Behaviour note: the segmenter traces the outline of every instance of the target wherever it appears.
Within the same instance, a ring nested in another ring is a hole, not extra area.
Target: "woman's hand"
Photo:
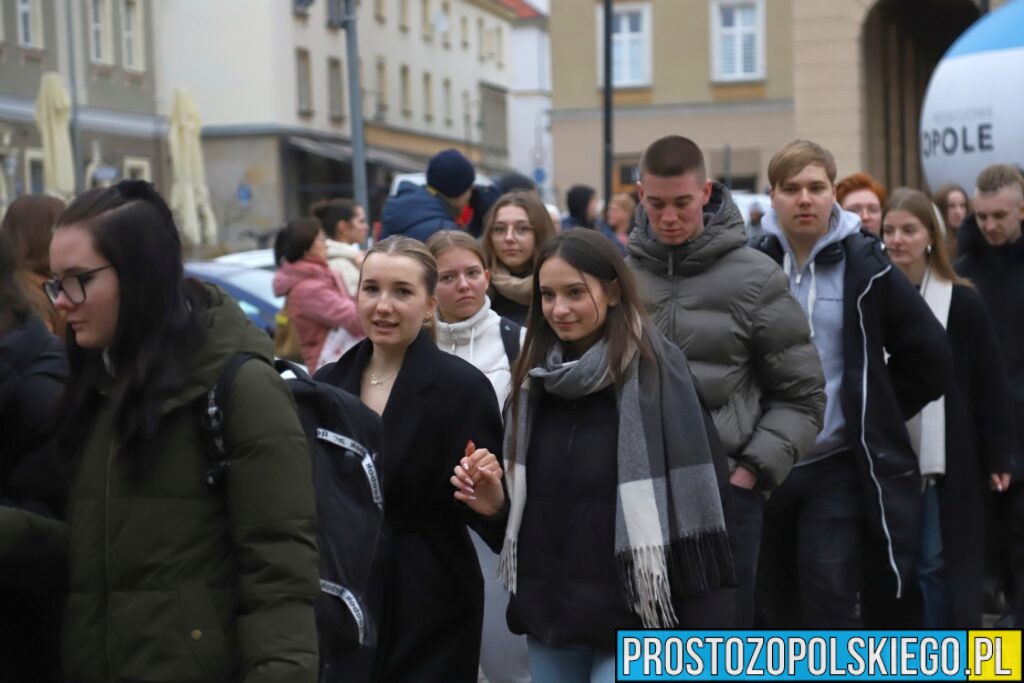
[[[455,499],[464,503],[480,515],[491,516],[499,512],[504,507],[505,497],[501,482],[503,472],[497,458],[487,449],[477,449],[471,440],[467,445],[465,456],[454,469],[454,473],[450,480],[455,490],[454,495]]]
[[[1010,473],[991,473],[990,478],[990,488],[998,492],[1003,492],[1009,488],[1012,478]]]

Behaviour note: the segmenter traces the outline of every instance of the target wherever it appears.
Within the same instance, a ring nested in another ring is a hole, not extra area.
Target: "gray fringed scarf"
[[[626,355],[624,381],[616,393],[619,420],[615,552],[628,604],[648,628],[668,628],[678,624],[671,597],[697,595],[735,582],[717,479],[700,406],[683,353],[655,329],[645,329],[657,361],[649,361],[634,348]],[[562,345],[555,345],[544,364],[531,370],[528,377],[542,382],[545,390],[568,400],[596,392],[611,385],[606,340],[600,340],[575,361],[565,361]],[[518,536],[526,499],[526,460],[533,421],[528,379],[520,391],[512,471],[506,473],[511,505],[498,571],[509,592],[516,593],[517,550]],[[505,434],[505,457],[513,456],[511,428]]]

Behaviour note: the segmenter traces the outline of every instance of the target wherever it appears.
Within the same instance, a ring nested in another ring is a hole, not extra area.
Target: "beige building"
[[[0,210],[18,194],[43,192],[43,179],[41,139],[34,120],[36,98],[43,73],[56,70],[71,90],[73,82],[77,91],[80,150],[78,164],[84,187],[107,184],[122,178],[146,178],[166,191],[169,175],[162,142],[167,126],[156,110],[151,7],[150,0],[4,0],[0,5],[0,199]],[[69,19],[64,10],[70,7],[73,16]]]
[[[645,146],[662,135],[679,134],[692,138],[704,148],[710,177],[731,182],[734,188],[762,191],[767,185],[766,163],[777,149],[795,137],[809,137],[832,149],[842,175],[865,169],[890,186],[922,184],[917,143],[917,122],[929,75],[945,50],[983,11],[1002,3],[966,0],[737,0],[615,0],[613,12],[614,152],[613,189],[629,189],[635,179],[635,167]],[[553,126],[555,182],[560,198],[574,182],[602,187],[602,4],[595,0],[560,0],[552,3],[550,20],[553,60]]]
[[[311,203],[324,197],[352,197],[350,89],[342,0],[160,0],[156,5],[159,105],[168,114],[173,88],[190,86],[202,115],[207,177],[223,238],[233,247],[244,246],[249,238],[268,235],[288,218],[304,214]],[[497,171],[508,167],[507,94],[511,78],[509,39],[515,12],[497,0],[359,0],[357,7],[361,84],[370,194],[370,216],[375,219],[396,173],[424,170],[429,156],[448,147],[460,148],[484,170]]]

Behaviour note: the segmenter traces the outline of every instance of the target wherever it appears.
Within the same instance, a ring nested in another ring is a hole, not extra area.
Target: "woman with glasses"
[[[545,207],[535,194],[526,192],[511,192],[499,198],[486,217],[482,239],[482,244],[491,276],[489,294],[492,308],[498,315],[506,317],[524,326],[532,294],[533,266],[536,254],[555,233],[555,228]]]
[[[882,208],[886,201],[886,189],[867,173],[856,173],[842,179],[836,186],[836,199],[843,210],[856,214],[861,218],[862,228],[877,236],[881,235],[881,224]]]
[[[340,276],[329,267],[327,260],[327,239],[317,219],[300,218],[289,221],[275,240],[275,250],[279,265],[273,280],[274,293],[278,296],[286,296],[286,310],[291,323],[295,326],[304,363],[311,374],[327,363],[336,361],[344,352],[364,336],[357,314],[355,300],[350,294]]]
[[[11,506],[54,517],[62,513],[63,504],[58,487],[52,486],[51,453],[52,434],[67,373],[67,363],[63,343],[47,330],[22,288],[12,249],[4,234],[0,234],[0,506]],[[60,601],[57,591],[51,591],[39,574],[40,568],[30,568],[23,583],[14,586],[17,576],[0,568],[0,603],[3,615],[0,619],[0,681],[62,682],[59,659]],[[44,297],[42,290],[36,286],[38,296]]]
[[[45,289],[57,308],[68,313],[70,376],[60,415],[63,470],[69,484],[67,524],[8,508],[0,508],[0,576],[19,560],[38,570],[59,559],[67,564],[67,585],[47,585],[48,591],[68,590],[64,622],[63,679],[78,681],[316,681],[318,657],[313,602],[319,591],[314,501],[308,447],[289,391],[272,366],[272,343],[221,290],[184,278],[179,234],[168,207],[148,182],[124,181],[113,187],[91,190],[79,196],[61,217],[50,248],[51,279]],[[208,418],[208,395],[228,364],[241,352],[253,357],[238,370],[222,408],[230,467],[219,469],[204,427]]]

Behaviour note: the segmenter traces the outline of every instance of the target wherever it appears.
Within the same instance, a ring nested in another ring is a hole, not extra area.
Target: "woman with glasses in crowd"
[[[63,464],[69,483],[67,524],[8,508],[0,508],[0,567],[19,560],[40,569],[64,556],[68,584],[46,586],[49,591],[68,589],[64,623],[63,678],[76,681],[197,681],[261,680],[316,681],[318,657],[313,602],[319,590],[314,501],[307,441],[296,414],[291,394],[272,366],[272,343],[221,290],[184,278],[179,234],[168,207],[148,182],[124,181],[113,187],[86,191],[68,207],[55,231],[50,250],[51,279],[45,285],[50,299],[68,316],[70,376],[60,415]],[[224,410],[230,467],[216,467],[203,428],[209,393],[230,361],[241,352],[256,356],[237,371]]]
[[[499,572],[512,595],[507,618],[513,632],[527,634],[531,675],[534,683],[614,681],[616,630],[634,628],[718,628],[734,624],[734,575],[721,498],[728,495],[728,466],[712,423],[700,403],[683,353],[647,321],[634,278],[613,244],[597,231],[571,230],[548,241],[537,259],[529,326],[521,358],[514,371],[504,442],[510,503]],[[450,480],[460,498],[473,493],[458,471]],[[498,490],[475,493],[496,508],[504,499]]]
[[[381,547],[377,583],[372,589],[374,606],[380,616],[373,680],[477,682],[483,608],[483,587],[479,565],[466,526],[473,525],[486,539],[500,546],[501,517],[489,522],[484,518],[502,511],[501,469],[494,455],[501,439],[501,419],[494,391],[486,377],[469,363],[437,348],[432,332],[438,279],[437,263],[421,241],[395,235],[372,246],[364,259],[357,299],[359,317],[368,335],[337,362],[322,369],[316,377],[356,395],[383,418],[384,447],[381,467],[388,537]],[[468,464],[463,474],[481,496],[470,494],[461,503],[452,500],[447,478],[462,460]],[[353,681],[368,678],[371,672],[353,672]]]
[[[943,398],[928,405],[907,424],[926,486],[921,503],[921,528],[916,570],[922,622],[912,625],[927,628],[980,628],[982,617],[985,544],[986,489],[1005,492],[1010,484],[1010,458],[1014,452],[1007,376],[995,331],[985,304],[969,282],[959,277],[951,266],[940,214],[926,194],[905,188],[894,191],[883,214],[883,237],[889,258],[917,287],[940,323],[944,325],[953,355],[955,373]]]
[[[543,246],[556,232],[547,210],[534,193],[517,191],[501,196],[493,206],[485,219],[482,245],[487,259],[486,263],[491,275],[489,293],[492,309],[499,315],[513,320],[521,325],[525,324],[532,293],[533,272],[536,255]]]
[[[886,190],[872,176],[866,173],[856,173],[844,178],[836,184],[836,200],[843,210],[857,214],[861,219],[862,229],[880,237],[882,208],[886,201]]]
[[[436,261],[438,270],[437,301],[437,343],[439,348],[465,360],[485,374],[490,381],[500,405],[504,405],[510,389],[511,370],[525,334],[525,328],[495,313],[486,294],[490,278],[485,262],[486,257],[479,242],[466,233],[448,230],[435,233],[426,243]],[[473,539],[485,581],[485,606],[481,655],[481,670],[489,683],[514,683],[529,681],[525,639],[510,633],[504,616],[509,596],[496,576],[497,556],[475,533]]]

